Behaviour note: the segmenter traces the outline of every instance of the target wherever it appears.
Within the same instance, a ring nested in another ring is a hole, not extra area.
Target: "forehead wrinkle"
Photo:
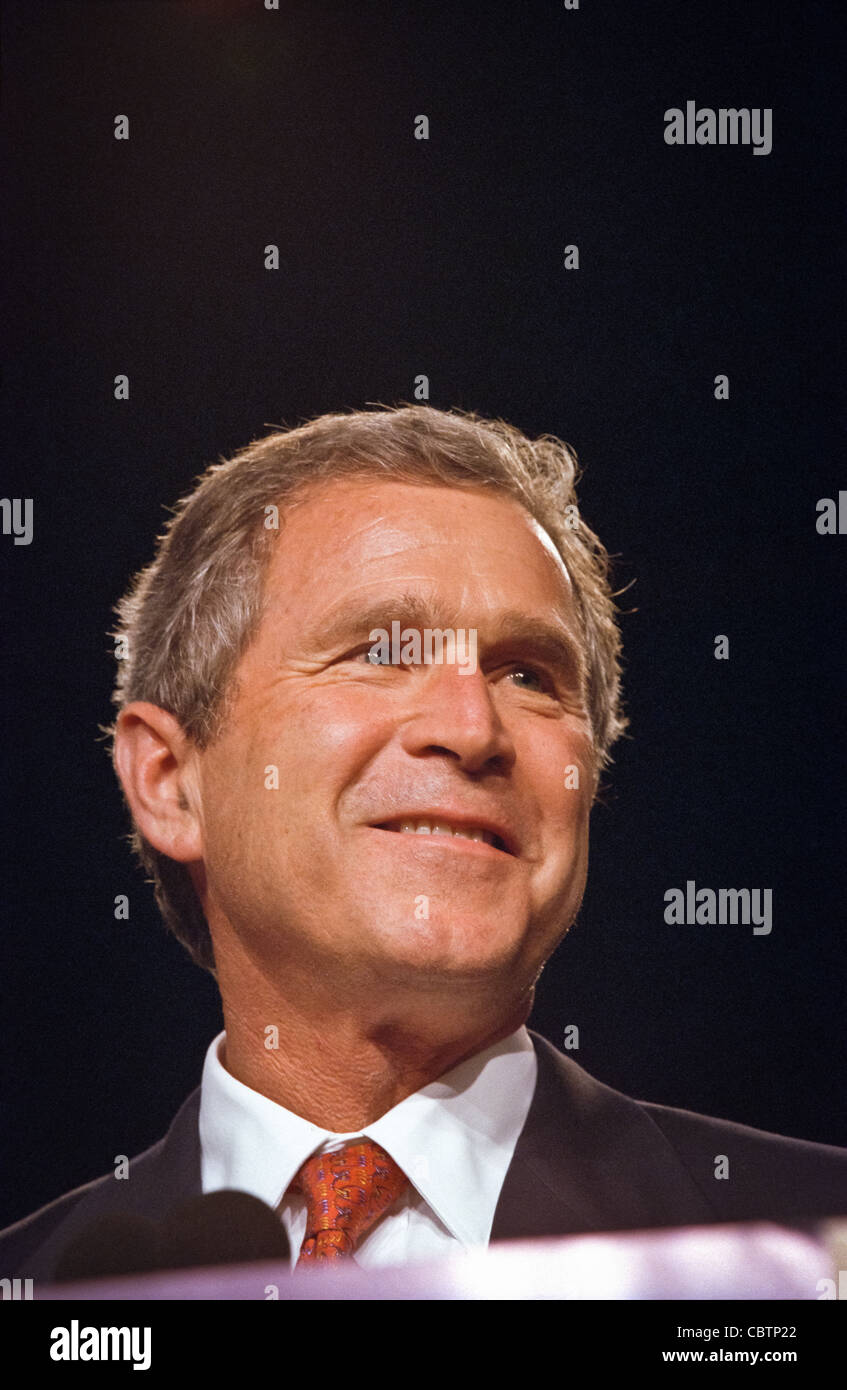
[[[388,479],[367,474],[308,484],[292,500],[292,506],[313,503],[328,511],[330,522],[341,521],[341,533],[332,538],[328,532],[324,534],[339,561],[359,566],[370,561],[387,560],[411,551],[443,548],[457,542],[450,522],[441,517],[433,518],[405,502],[398,516],[392,504],[378,495],[384,491],[417,492],[427,490],[424,484],[402,479]],[[566,562],[546,529],[521,501],[509,492],[496,493],[454,487],[455,504],[463,512],[475,500],[490,504],[505,505],[512,511],[514,533],[529,532],[542,547],[547,557],[570,589],[571,581]],[[351,489],[353,505],[363,497],[377,497],[377,506],[357,522],[350,514],[351,507],[332,495],[336,488]],[[358,544],[363,542],[361,554],[350,556]],[[433,490],[441,491],[450,486],[446,484]],[[508,533],[500,539],[508,541]]]
[[[408,528],[386,516],[381,514],[370,517],[352,529],[346,529],[342,541],[342,549],[348,549],[358,543],[363,545],[363,553],[357,557],[357,563],[370,559],[387,558],[411,549]],[[385,545],[392,545],[392,549],[386,550]]]

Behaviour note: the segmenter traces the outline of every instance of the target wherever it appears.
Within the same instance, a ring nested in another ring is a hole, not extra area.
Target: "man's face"
[[[492,980],[527,988],[578,911],[585,883],[594,765],[578,624],[569,577],[549,538],[522,507],[505,494],[359,478],[314,485],[287,508],[266,581],[266,615],[237,672],[237,694],[222,736],[199,757],[206,904],[214,938],[223,927],[277,970],[289,963],[421,989]],[[373,664],[371,632],[399,621],[402,631],[452,628],[476,631],[476,671],[464,672],[458,663]]]

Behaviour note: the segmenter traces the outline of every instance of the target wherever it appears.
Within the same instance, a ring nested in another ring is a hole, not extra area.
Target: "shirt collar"
[[[299,1168],[314,1151],[365,1134],[383,1146],[448,1230],[467,1247],[488,1243],[500,1191],[531,1103],[537,1075],[537,1060],[529,1032],[523,1027],[463,1062],[401,1102],[362,1130],[342,1135],[318,1127],[235,1079],[222,1064],[218,1055],[226,1034],[222,1032],[209,1044],[203,1069],[199,1121],[203,1193],[228,1188],[250,1192],[272,1207],[278,1206]]]

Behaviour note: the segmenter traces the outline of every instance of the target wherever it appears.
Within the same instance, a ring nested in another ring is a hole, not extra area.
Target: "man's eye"
[[[531,667],[518,667],[507,673],[510,679],[517,678],[521,681],[526,680],[530,683],[521,687],[525,689],[533,689],[541,693],[552,693],[552,684],[547,676]]]
[[[383,660],[378,646],[373,644],[366,644],[352,652],[344,659],[359,663],[364,663],[376,666],[387,666],[391,664],[390,660]]]

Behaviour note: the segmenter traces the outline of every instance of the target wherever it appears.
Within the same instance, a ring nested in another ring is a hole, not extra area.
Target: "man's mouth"
[[[409,835],[436,837],[443,837],[485,844],[503,853],[514,855],[515,850],[503,835],[483,823],[458,822],[436,816],[405,816],[381,823],[373,828]]]

